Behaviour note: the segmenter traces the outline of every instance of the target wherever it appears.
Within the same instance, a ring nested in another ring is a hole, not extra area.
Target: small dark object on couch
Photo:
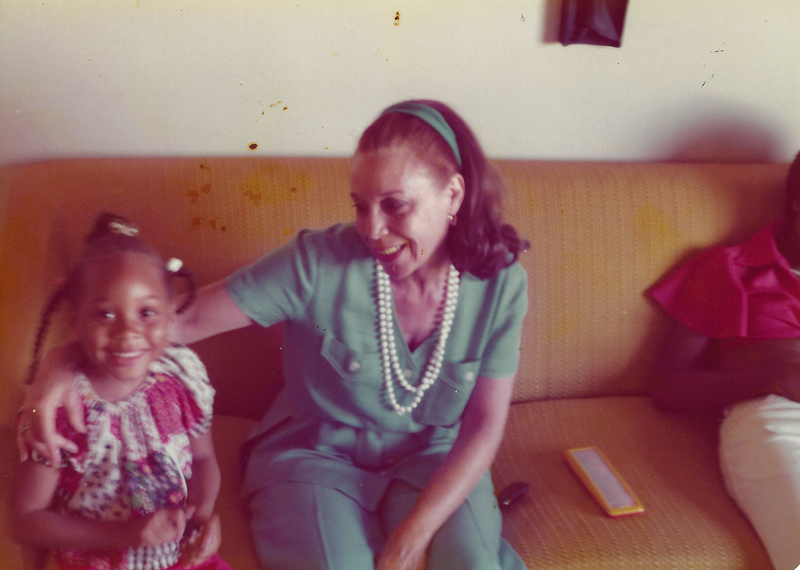
[[[522,482],[515,482],[508,485],[498,496],[498,502],[502,508],[510,505],[525,494],[529,490],[530,486],[529,484]]]

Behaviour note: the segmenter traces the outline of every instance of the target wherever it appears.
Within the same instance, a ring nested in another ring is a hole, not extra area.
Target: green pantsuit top
[[[516,262],[487,281],[462,273],[458,302],[440,374],[414,411],[401,416],[392,409],[384,387],[379,343],[374,260],[350,223],[316,231],[302,230],[294,240],[229,277],[226,288],[234,301],[252,320],[264,326],[285,322],[284,362],[286,386],[250,438],[253,445],[245,475],[244,492],[251,507],[255,542],[264,568],[340,568],[348,570],[374,568],[373,562],[388,534],[407,513],[417,495],[450,450],[458,432],[460,419],[478,376],[503,378],[515,375],[519,359],[521,324],[527,309],[527,276]],[[500,537],[500,518],[488,471],[464,504],[436,535],[429,553],[429,568],[520,569],[525,565]],[[416,384],[435,344],[435,333],[412,353],[404,341],[395,315],[393,322],[400,365],[411,384]],[[395,389],[399,403],[405,405],[414,395]]]

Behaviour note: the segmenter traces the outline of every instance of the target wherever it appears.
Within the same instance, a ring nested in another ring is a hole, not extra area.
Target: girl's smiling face
[[[87,375],[94,383],[107,384],[113,381],[122,381],[110,392],[121,397],[138,387],[145,378],[150,364],[159,357],[168,343],[168,330],[174,315],[174,308],[164,278],[164,270],[153,257],[145,254],[131,253],[106,257],[89,264],[81,277],[81,288],[77,305],[73,310],[72,319],[73,329],[88,361]]]
[[[376,150],[355,154],[352,171],[352,197],[356,213],[356,228],[373,256],[380,261],[391,279],[400,280],[413,275],[423,276],[426,270],[439,267],[448,260],[445,239],[450,223],[449,216],[455,216],[463,198],[464,190],[463,178],[458,173],[446,179],[407,146]]]

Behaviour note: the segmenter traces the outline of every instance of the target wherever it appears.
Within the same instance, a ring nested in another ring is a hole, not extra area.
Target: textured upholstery
[[[661,414],[646,397],[652,362],[667,321],[642,293],[669,268],[709,244],[737,242],[781,214],[781,188],[787,165],[637,164],[498,161],[498,167],[510,190],[507,217],[532,244],[521,260],[529,273],[531,310],[524,327],[514,405],[503,446],[494,467],[498,487],[516,479],[531,482],[532,491],[508,511],[505,532],[532,568],[770,568],[757,538],[724,491],[716,463],[715,422],[695,417]],[[349,160],[315,158],[245,158],[103,159],[86,158],[21,165],[0,170],[0,256],[5,264],[0,276],[0,414],[2,427],[0,493],[7,497],[14,460],[9,427],[32,351],[35,325],[56,280],[69,266],[97,212],[116,211],[138,222],[145,238],[167,257],[180,257],[205,285],[288,240],[303,227],[321,227],[353,217],[348,194]],[[223,553],[237,570],[255,568],[245,514],[237,500],[238,470],[236,448],[280,388],[282,368],[281,330],[250,327],[196,344],[218,390],[215,436],[225,485],[219,501],[225,531]],[[598,444],[634,486],[648,513],[620,521],[606,518],[560,459],[563,447]],[[10,560],[15,547],[0,536],[0,558]],[[63,316],[48,336],[51,344],[65,335]]]
[[[640,568],[653,570],[714,568],[735,569],[771,568],[762,545],[723,488],[716,455],[716,420],[681,414],[665,414],[655,409],[649,397],[611,397],[538,401],[513,405],[504,441],[492,471],[497,489],[513,481],[526,481],[532,486],[529,492],[505,511],[504,533],[532,569]],[[575,478],[562,455],[564,449],[589,445],[599,446],[645,506],[646,514],[616,519],[609,519]]]
[[[518,384],[515,397],[520,400],[648,393],[649,361],[662,336],[665,321],[644,297],[642,292],[672,266],[692,252],[713,243],[734,242],[748,236],[763,224],[780,216],[780,189],[787,169],[783,166],[698,165],[510,162],[499,164],[515,200],[509,216],[532,243],[530,254],[523,260],[531,279],[533,312],[526,322],[522,354],[525,378]]]

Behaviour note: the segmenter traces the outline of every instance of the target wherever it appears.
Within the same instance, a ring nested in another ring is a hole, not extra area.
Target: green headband
[[[454,132],[440,112],[429,105],[413,102],[406,102],[393,105],[388,108],[381,113],[383,115],[394,112],[410,114],[424,121],[436,130],[439,134],[447,143],[451,149],[459,166],[462,166],[460,154]]]

